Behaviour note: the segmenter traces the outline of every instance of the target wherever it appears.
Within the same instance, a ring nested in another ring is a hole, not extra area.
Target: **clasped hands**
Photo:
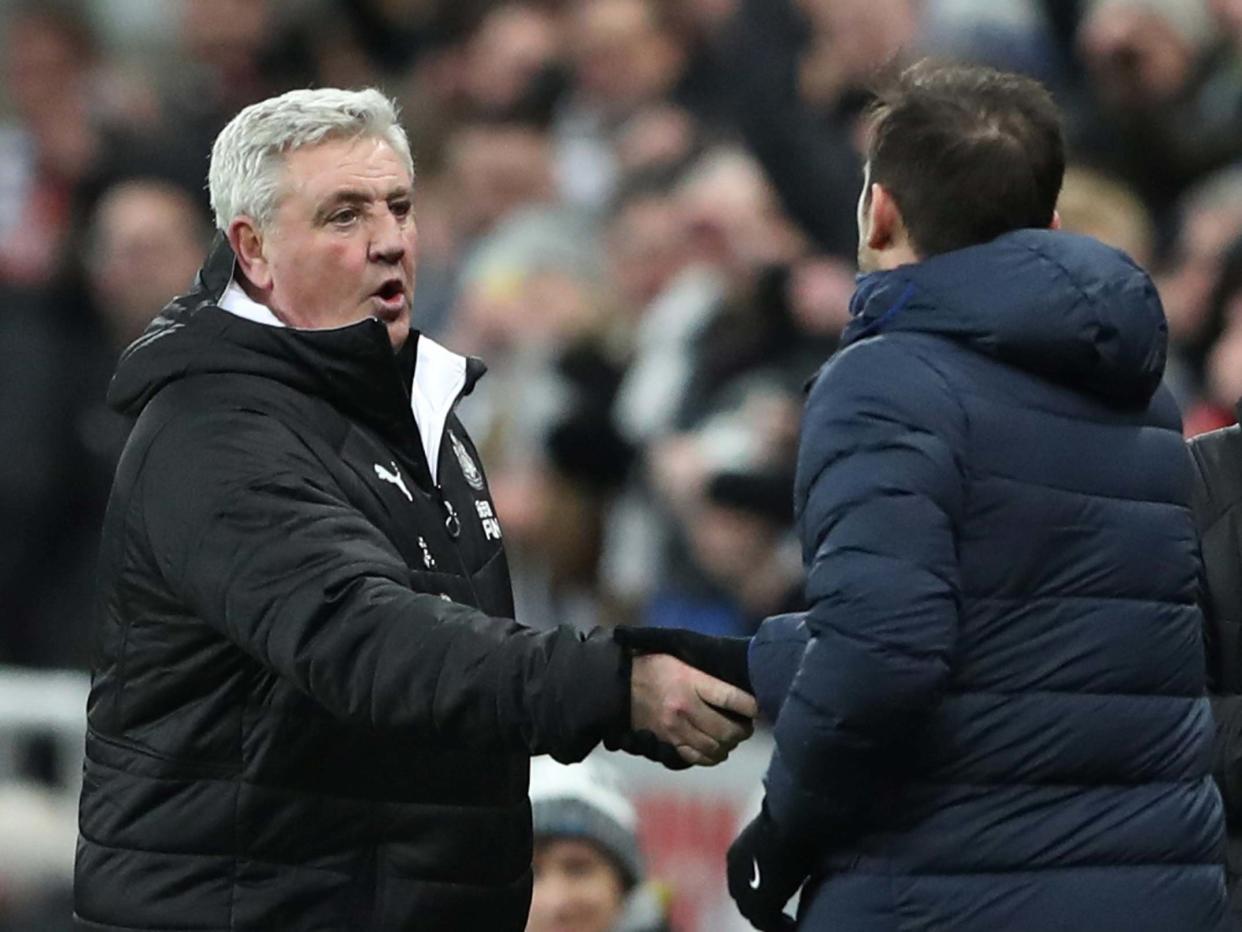
[[[626,649],[631,650],[631,730],[638,735],[647,734],[677,755],[676,761],[668,755],[659,757],[666,766],[711,765],[721,763],[736,746],[751,735],[759,707],[749,692],[747,665],[748,638],[717,638],[677,629],[647,628],[618,628],[614,637]]]
[[[652,754],[653,744],[639,745],[630,749],[656,758],[667,766],[712,765],[723,761],[734,747],[751,735],[758,708],[752,695],[748,668],[749,638],[717,638],[677,629],[647,628],[618,628],[613,634],[618,643],[631,652],[631,734],[650,735],[659,751]],[[813,859],[804,846],[782,836],[770,815],[765,801],[762,811],[740,834],[728,851],[727,865],[728,889],[743,915],[761,932],[786,932],[796,925],[782,909],[806,877]]]

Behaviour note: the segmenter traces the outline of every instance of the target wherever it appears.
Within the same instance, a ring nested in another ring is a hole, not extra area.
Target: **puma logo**
[[[405,484],[404,480],[396,465],[395,460],[391,464],[391,470],[385,468],[379,464],[374,464],[374,471],[379,478],[395,485],[402,491],[410,502],[413,502],[413,497]]]

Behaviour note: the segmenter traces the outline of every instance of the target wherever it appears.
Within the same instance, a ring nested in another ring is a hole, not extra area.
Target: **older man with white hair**
[[[599,741],[675,763],[718,763],[749,732],[755,704],[747,693],[665,654],[637,652],[604,632],[534,631],[515,622],[501,532],[477,452],[453,412],[484,368],[420,336],[409,324],[417,243],[410,148],[391,104],[378,91],[293,91],[246,108],[220,133],[213,150],[208,182],[220,235],[191,292],[175,300],[121,358],[109,403],[138,417],[115,479],[101,546],[99,638],[91,694],[74,902],[81,926],[94,929],[522,929],[531,893],[531,819],[526,785],[531,754],[578,760]],[[702,642],[696,657],[733,657],[738,646]]]

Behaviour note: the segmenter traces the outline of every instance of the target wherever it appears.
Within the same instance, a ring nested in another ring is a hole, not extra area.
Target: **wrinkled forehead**
[[[409,192],[412,187],[411,174],[404,160],[387,139],[381,136],[334,137],[286,151],[281,158],[281,195],[297,194],[316,199],[329,196],[341,189],[366,191],[378,197],[388,197],[396,193]]]

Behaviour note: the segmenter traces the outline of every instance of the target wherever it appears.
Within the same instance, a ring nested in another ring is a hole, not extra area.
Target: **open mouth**
[[[386,302],[393,302],[400,298],[404,298],[404,288],[400,281],[394,280],[390,280],[382,285],[374,294]]]
[[[398,279],[393,279],[385,282],[371,294],[378,306],[375,312],[377,316],[386,321],[396,320],[405,309],[407,296],[403,283]]]

